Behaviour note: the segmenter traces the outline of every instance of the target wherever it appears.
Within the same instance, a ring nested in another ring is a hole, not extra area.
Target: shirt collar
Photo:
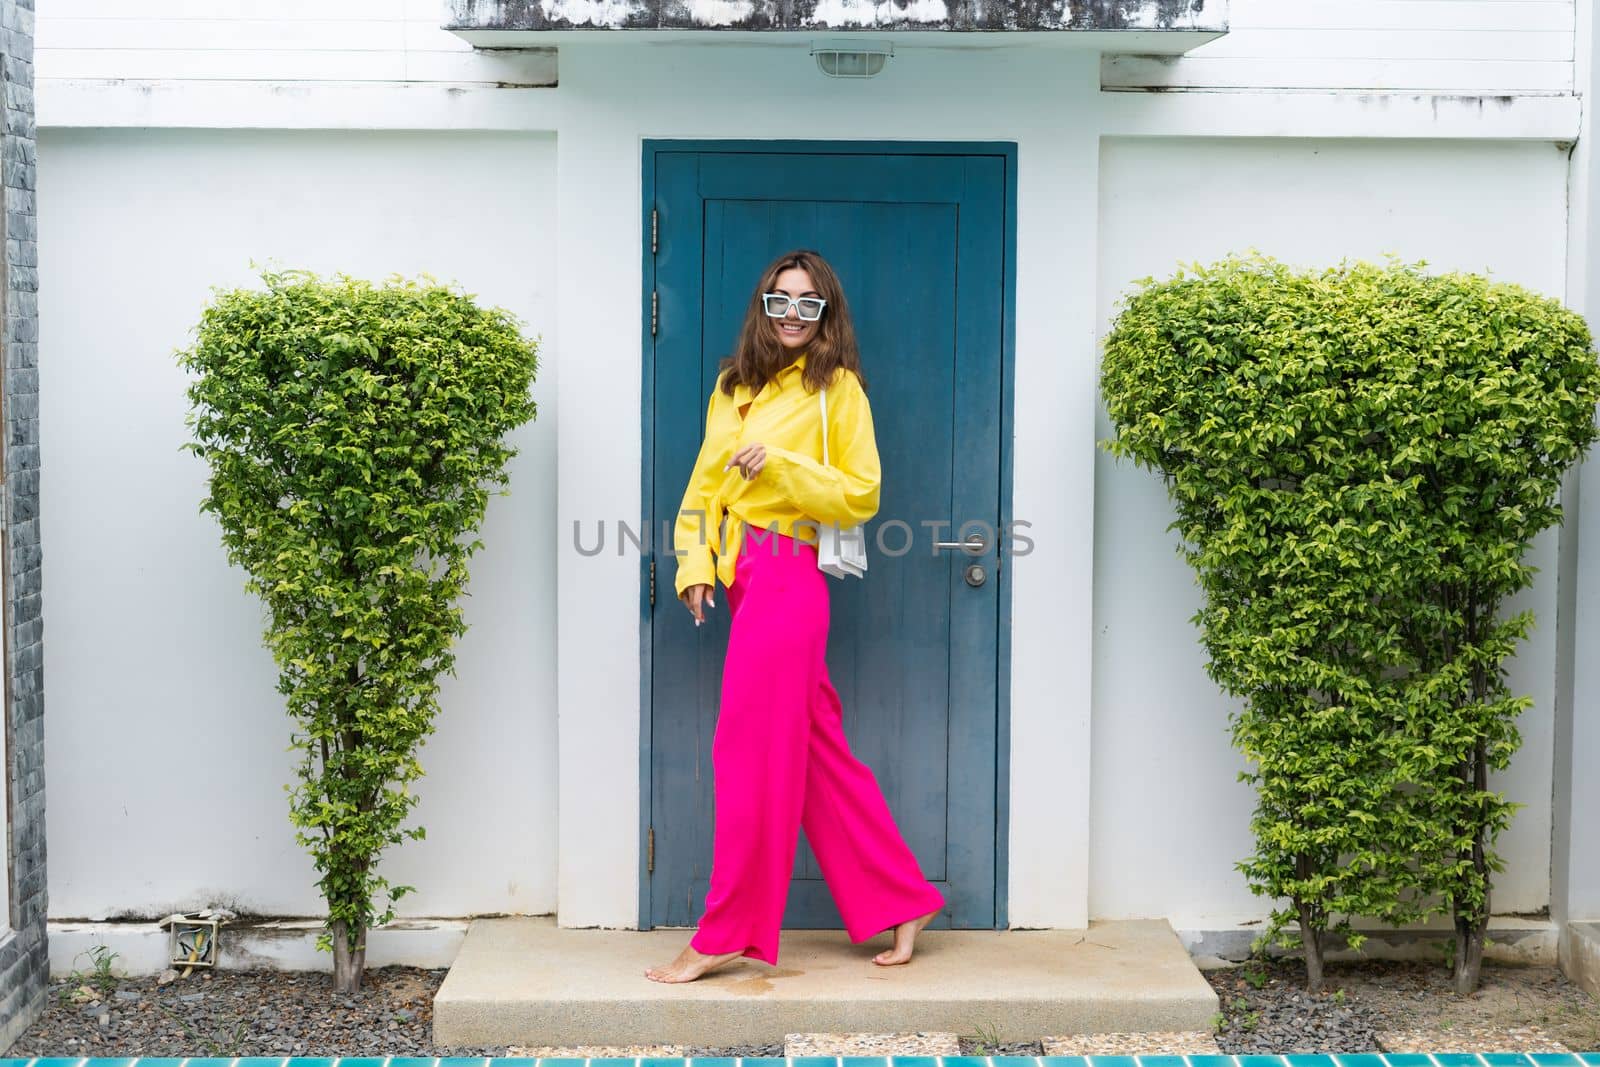
[[[792,377],[803,373],[806,363],[807,353],[803,352],[789,364],[778,372],[777,380],[781,383]],[[741,406],[752,398],[752,392],[745,383],[735,383],[733,400],[737,406]]]

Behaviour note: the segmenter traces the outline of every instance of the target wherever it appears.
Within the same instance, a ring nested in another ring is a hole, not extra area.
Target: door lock
[[[982,563],[971,563],[965,569],[965,580],[970,586],[977,587],[982,586],[986,580],[986,569]]]

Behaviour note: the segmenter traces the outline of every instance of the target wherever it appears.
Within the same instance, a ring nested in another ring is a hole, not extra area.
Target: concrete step
[[[982,1034],[997,1041],[1034,1040],[1042,1034],[1208,1030],[1219,1001],[1165,921],[1102,922],[1084,931],[923,931],[911,964],[883,969],[870,957],[892,943],[888,933],[856,946],[840,931],[785,931],[776,968],[751,960],[737,961],[696,982],[668,986],[644,978],[646,968],[672,960],[691,936],[688,930],[625,931],[558,928],[549,917],[475,920],[434,1003],[434,1041],[443,1046],[680,1044],[706,1046],[780,1043],[791,1033],[945,1031]]]

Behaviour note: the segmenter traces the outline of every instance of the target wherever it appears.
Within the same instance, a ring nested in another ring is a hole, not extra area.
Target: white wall
[[[123,0],[51,0],[37,16],[35,50],[39,79],[125,79],[151,81],[235,80],[536,85],[555,84],[554,50],[476,51],[459,37],[442,30],[444,0],[155,0],[132,7]]]
[[[1116,298],[1142,276],[1168,277],[1180,262],[1207,261],[1254,247],[1294,263],[1324,266],[1345,257],[1427,259],[1436,269],[1482,270],[1560,299],[1565,281],[1565,154],[1549,144],[1235,139],[1105,140],[1101,155],[1098,325],[1109,327]],[[1264,914],[1232,864],[1250,853],[1251,790],[1233,779],[1242,762],[1230,749],[1226,721],[1230,705],[1205,675],[1197,629],[1188,621],[1201,603],[1191,572],[1166,529],[1173,512],[1158,476],[1100,454],[1096,470],[1093,828],[1090,908],[1099,917],[1168,915],[1179,928],[1213,928]],[[1536,701],[1519,722],[1524,744],[1511,769],[1492,783],[1525,806],[1499,844],[1509,868],[1496,877],[1493,904],[1498,912],[1539,910],[1549,902],[1552,741],[1555,667],[1555,538],[1552,531],[1537,541],[1530,560],[1542,570],[1538,583],[1511,608],[1534,608],[1539,623],[1511,670],[1510,684]],[[1205,206],[1198,211],[1171,204],[1173,189],[1182,189],[1182,204]],[[1112,434],[1102,412],[1098,434]]]
[[[1230,33],[1181,57],[1107,56],[1102,65],[1102,84],[1108,88],[1244,89],[1317,88],[1383,92],[1403,91],[1486,94],[1570,92],[1573,82],[1574,0],[1230,0]]]
[[[442,30],[444,0],[150,0],[131,17],[125,0],[55,0],[43,6],[37,21],[37,72],[40,80],[254,80],[531,85],[554,85],[557,65],[552,51],[474,51],[462,40]],[[1230,0],[1230,33],[1184,57],[1106,56],[1101,79],[1107,88],[1298,88],[1500,94],[1570,92],[1572,87],[1574,0]]]
[[[521,316],[533,334],[553,334],[554,140],[546,135],[229,131],[43,130],[39,146],[43,578],[48,603],[50,904],[53,919],[160,914],[214,902],[269,915],[316,914],[315,872],[292,836],[283,785],[290,780],[289,727],[262,635],[262,610],[225,559],[215,518],[197,512],[208,468],[178,447],[187,439],[185,377],[174,361],[213,285],[252,285],[251,259],[373,277],[429,271]],[[553,911],[555,900],[554,464],[556,362],[548,346],[534,394],[541,416],[515,434],[510,495],[491,497],[464,611],[471,630],[458,645],[457,678],[443,678],[438,732],[425,744],[416,818],[429,836],[394,849],[385,872],[420,891],[400,901],[403,915]]]

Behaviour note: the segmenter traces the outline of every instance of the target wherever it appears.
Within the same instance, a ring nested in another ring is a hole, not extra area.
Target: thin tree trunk
[[[1487,829],[1481,822],[1473,828],[1473,841],[1470,859],[1475,873],[1485,886],[1485,898],[1482,908],[1474,918],[1462,916],[1458,905],[1455,916],[1456,940],[1454,963],[1454,981],[1456,992],[1463,996],[1474,993],[1479,985],[1486,940],[1486,931],[1490,912],[1488,898],[1490,872],[1488,868],[1486,843]],[[1487,790],[1487,770],[1485,744],[1480,740],[1474,747],[1467,776],[1473,790],[1480,794]]]
[[[360,992],[364,968],[367,930],[363,927],[359,932],[357,947],[352,951],[348,936],[349,929],[346,920],[336,920],[333,925],[332,932],[334,963],[334,981],[336,993],[350,994]]]
[[[1299,904],[1301,937],[1305,958],[1308,990],[1312,993],[1320,993],[1323,987],[1324,975],[1324,957],[1323,932],[1312,925],[1310,909],[1306,904]]]
[[[1476,921],[1469,921],[1458,917],[1455,922],[1456,930],[1455,947],[1454,986],[1458,995],[1469,996],[1477,990],[1480,982],[1486,935],[1487,915]]]

